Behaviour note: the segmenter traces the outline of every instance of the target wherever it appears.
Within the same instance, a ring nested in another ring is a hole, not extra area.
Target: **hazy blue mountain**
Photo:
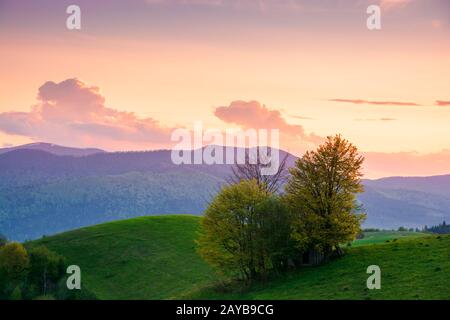
[[[20,240],[37,238],[44,234],[49,234],[101,222],[143,215],[159,214],[188,213],[201,214],[207,203],[225,181],[230,171],[230,165],[174,165],[171,160],[169,150],[138,152],[99,153],[81,157],[67,156],[59,156],[38,150],[21,149],[0,154],[0,232],[12,239]]]
[[[41,236],[102,222],[144,215],[182,213],[201,214],[211,198],[220,188],[230,174],[231,165],[174,165],[170,157],[171,151],[166,150],[139,152],[101,152],[85,155],[57,155],[46,151],[23,148],[0,154],[0,232],[15,240],[33,239]],[[363,180],[367,191],[358,197],[363,204],[369,216],[364,226],[382,228],[415,227],[436,224],[445,219],[450,222],[450,176],[418,178],[390,178],[375,180]],[[288,165],[292,166],[296,158],[289,154]]]
[[[78,148],[66,147],[48,143],[40,142],[33,143],[12,147],[0,148],[0,154],[16,150],[21,150],[25,149],[30,150],[38,150],[47,152],[53,154],[57,155],[78,156],[85,156],[93,154],[105,152],[105,151],[100,149],[94,148]]]
[[[364,208],[367,213],[367,219],[364,224],[365,227],[385,228],[386,229],[396,228],[403,226],[410,228],[422,227],[425,225],[435,225],[445,220],[450,222],[450,197],[444,197],[437,194],[400,189],[378,188],[366,185],[364,193],[357,197],[363,204]]]
[[[368,213],[368,218],[365,225],[381,228],[389,228],[401,226],[410,227],[420,227],[426,225],[435,225],[445,220],[450,221],[450,175],[440,175],[442,176],[419,177],[391,177],[374,180],[364,180],[365,188],[365,192],[358,198],[363,204]]]
[[[368,181],[367,185],[374,187],[393,189],[402,189],[416,191],[420,191],[428,193],[439,194],[450,198],[450,174],[446,175],[443,175],[427,177],[391,177]],[[449,172],[450,170],[450,162],[449,164]]]

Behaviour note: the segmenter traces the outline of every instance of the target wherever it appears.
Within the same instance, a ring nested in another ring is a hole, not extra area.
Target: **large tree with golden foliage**
[[[358,154],[357,148],[339,135],[327,137],[326,142],[319,146],[317,150],[307,152],[296,161],[296,165],[290,169],[291,176],[286,186],[286,199],[295,217],[293,237],[297,240],[299,248],[303,250],[312,249],[318,250],[328,255],[334,250],[339,248],[339,244],[353,240],[360,229],[360,224],[366,216],[359,213],[360,209],[356,201],[356,194],[363,191],[361,180],[362,175],[361,170],[364,158]]]

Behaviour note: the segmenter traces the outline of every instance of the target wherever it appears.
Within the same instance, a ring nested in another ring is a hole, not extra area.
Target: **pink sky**
[[[178,127],[192,127],[194,121],[202,121],[207,128],[279,128],[282,134],[281,147],[296,154],[315,146],[327,135],[341,133],[368,155],[366,174],[371,177],[389,175],[420,175],[450,173],[449,157],[450,141],[450,3],[438,0],[326,1],[255,1],[187,0],[78,1],[82,11],[82,30],[69,32],[65,27],[67,1],[18,1],[0,0],[0,146],[42,141],[81,147],[99,147],[110,150],[149,149],[170,147],[169,134]],[[382,6],[382,30],[367,31],[365,8],[374,2]]]

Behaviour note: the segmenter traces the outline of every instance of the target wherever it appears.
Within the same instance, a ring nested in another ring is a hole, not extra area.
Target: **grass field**
[[[364,232],[364,238],[356,240],[352,243],[352,247],[356,247],[364,245],[373,244],[384,243],[388,243],[391,241],[395,241],[399,239],[407,237],[408,238],[419,238],[427,235],[425,233],[405,231],[380,231],[376,232]]]
[[[207,284],[214,278],[212,270],[196,254],[194,241],[199,224],[200,218],[195,216],[185,215],[169,215],[165,216],[144,217],[108,223],[80,229],[45,238],[27,245],[42,244],[66,257],[69,264],[75,264],[80,266],[82,274],[82,284],[100,299],[168,299],[193,288]]]
[[[65,256],[70,264],[80,265],[82,272],[82,285],[101,299],[174,299],[178,298],[199,299],[450,299],[450,235],[441,236],[398,232],[367,234],[365,238],[355,242],[345,256],[322,266],[305,268],[271,280],[263,286],[259,285],[243,290],[234,285],[220,286],[214,273],[197,255],[194,242],[201,218],[187,215],[172,215],[156,217],[145,217],[109,223],[81,229],[38,240],[26,245],[45,244],[51,249]],[[382,290],[370,290],[366,289],[367,267],[373,263],[381,267]]]
[[[190,292],[185,298],[200,299],[206,298],[211,299],[450,299],[450,234],[439,238],[433,236],[404,238],[397,241],[384,244],[376,244],[351,248],[345,256],[322,266],[306,268],[273,281],[266,287],[257,286],[246,292],[233,291],[227,292],[214,287]],[[373,264],[378,265],[381,269],[381,290],[367,290],[366,285],[366,280],[369,275],[366,272],[367,267]]]

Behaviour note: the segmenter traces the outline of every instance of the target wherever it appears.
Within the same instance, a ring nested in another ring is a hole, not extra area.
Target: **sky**
[[[204,128],[280,129],[281,148],[298,155],[320,144],[326,136],[339,133],[356,145],[366,156],[366,175],[371,178],[392,175],[426,175],[450,173],[450,2],[445,0],[136,0],[128,1],[0,0],[0,147],[42,141],[77,147],[98,147],[108,150],[145,150],[171,147],[170,135],[176,128],[192,128],[194,122],[202,121]],[[381,7],[381,30],[368,30],[366,8],[373,3]],[[66,29],[67,8],[72,3],[81,8],[81,30]]]

